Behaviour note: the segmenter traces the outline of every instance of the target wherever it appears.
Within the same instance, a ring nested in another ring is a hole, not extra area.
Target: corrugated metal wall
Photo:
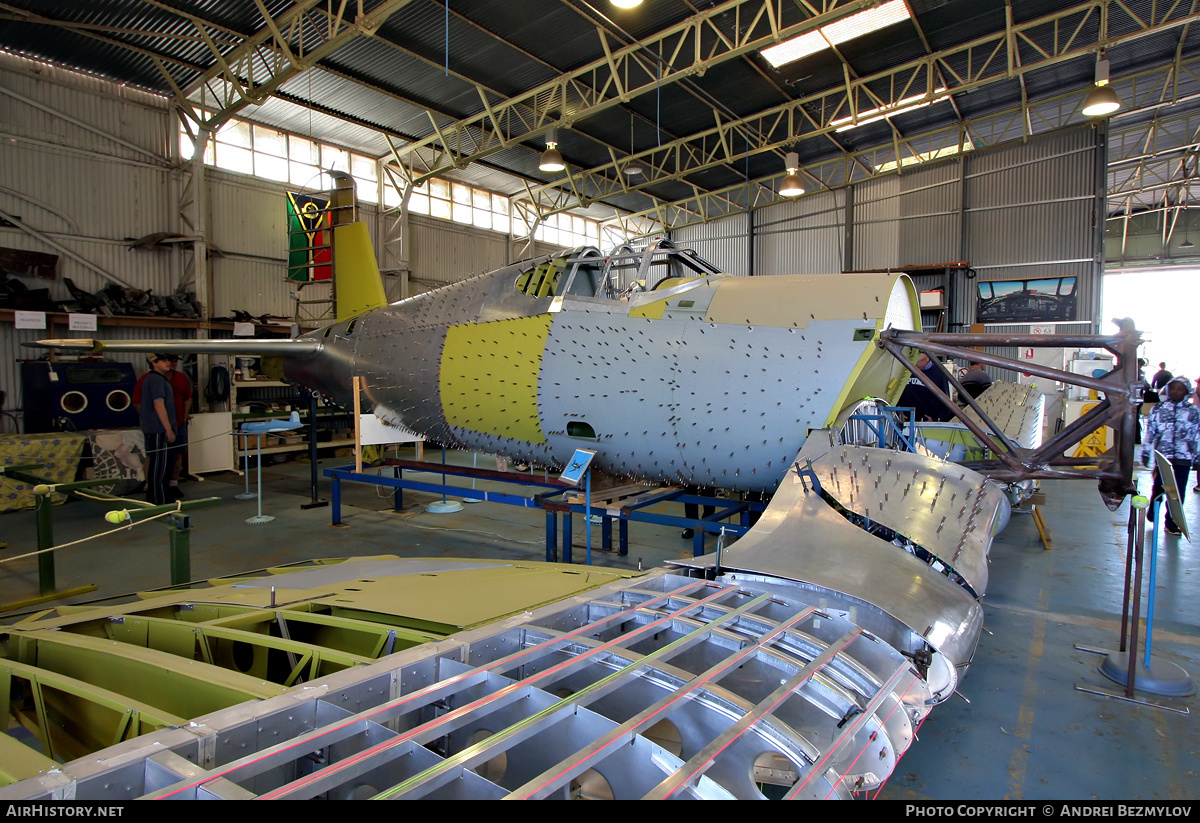
[[[410,281],[415,291],[433,288],[501,267],[506,264],[507,235],[483,230],[430,217],[410,216],[411,247],[409,257]],[[531,248],[529,256],[539,253],[536,248]]]
[[[1026,143],[1003,146],[970,158],[966,178],[966,232],[968,256],[981,281],[1076,275],[1077,320],[1092,322],[1101,284],[1096,260],[1103,250],[1096,248],[1095,218],[1096,140],[1094,129],[1083,127],[1049,134]],[[954,322],[967,323],[975,320],[973,301],[963,301],[954,310]]]
[[[775,205],[755,213],[755,274],[773,274],[791,272],[835,273],[845,270],[875,270],[906,266],[932,266],[968,259],[981,281],[1067,275],[1077,276],[1077,319],[1090,322],[1099,304],[1100,274],[1095,219],[1098,151],[1096,132],[1090,125],[1057,132],[1018,143],[864,182],[847,189]],[[975,321],[977,285],[964,275],[956,275],[950,293],[958,296],[949,318],[950,329],[966,327]],[[741,216],[703,226],[703,231],[679,230],[674,235],[682,245],[697,237],[696,247],[702,255],[723,232],[731,236]],[[844,221],[848,199],[853,217],[848,232]],[[941,285],[935,278],[917,284],[924,289]]]
[[[962,175],[965,161],[922,167],[901,176],[899,254],[899,266],[954,262],[963,259],[963,249],[961,244],[963,199],[962,192]]]
[[[851,270],[876,270],[893,268],[901,265],[899,247],[901,207],[901,177],[893,176],[868,181],[855,186],[850,195],[853,199],[852,222],[850,239],[851,255],[844,267]]]
[[[0,246],[60,255],[58,273],[90,292],[100,289],[110,281],[51,245],[57,244],[132,286],[161,293],[172,288],[172,251],[131,251],[125,240],[175,229],[169,194],[169,165],[166,156],[168,114],[164,99],[89,77],[65,72],[10,55],[0,55],[0,144],[0,209],[47,238],[44,242],[17,228],[0,226]],[[66,299],[65,285],[54,284],[52,297]]]
[[[755,275],[841,272],[844,267],[844,231],[847,190],[820,193],[759,211],[755,215]]]
[[[721,271],[734,275],[746,275],[750,266],[750,247],[749,218],[743,214],[719,219],[708,223],[685,227],[672,232],[671,239],[679,246],[693,249],[703,258],[718,267]]]
[[[169,114],[164,98],[100,78],[69,71],[10,54],[0,54],[0,121],[5,137],[29,138],[41,143],[55,144],[67,149],[86,152],[100,151],[112,158],[156,163],[167,155],[168,141],[173,133],[164,127]],[[85,127],[99,130],[114,139],[102,138]]]

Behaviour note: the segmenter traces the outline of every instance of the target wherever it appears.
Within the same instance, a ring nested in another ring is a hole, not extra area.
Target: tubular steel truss
[[[717,120],[712,128],[589,170],[572,172],[531,190],[531,198],[556,187],[573,191],[580,206],[616,193],[642,190],[664,180],[686,181],[684,176],[769,151],[777,152],[809,138],[830,136],[838,127],[832,122],[870,108],[885,108],[918,94],[934,103],[997,82],[1023,78],[1028,73],[1128,43],[1157,32],[1189,25],[1200,18],[1177,6],[1144,19],[1101,0],[1095,0],[1021,24],[1008,19],[1004,30],[948,49],[932,53],[866,77],[855,77],[847,70],[844,83],[734,121]],[[818,189],[831,188],[878,175],[881,164],[928,157],[957,144],[959,151],[1028,136],[1086,120],[1079,112],[1086,88],[1032,101],[1023,94],[1021,105],[918,135],[895,134],[892,142],[860,152],[847,152],[802,170]],[[693,197],[637,213],[674,227],[710,220],[732,212],[725,203],[736,203],[738,211],[756,208],[778,199],[775,192],[780,174],[712,191],[694,187]],[[1178,52],[1174,62],[1113,82],[1130,109],[1159,103],[1178,94],[1181,80],[1195,79],[1196,61],[1185,62]],[[622,179],[621,169],[635,160],[651,171],[634,186]]]
[[[1138,410],[1145,384],[1138,367],[1137,350],[1143,338],[1130,319],[1116,320],[1121,331],[1114,335],[1055,335],[964,333],[941,334],[889,329],[881,333],[879,345],[890,353],[939,398],[994,456],[991,460],[969,463],[970,467],[996,480],[1096,478],[1103,502],[1113,511],[1127,495],[1133,492],[1134,446]],[[986,365],[1017,371],[1063,383],[1094,390],[1103,397],[1097,405],[1036,449],[1024,448],[1008,439],[938,359],[936,355],[962,358]],[[1093,377],[987,353],[972,347],[1007,346],[1053,348],[1103,348],[1116,355],[1116,366],[1103,377]],[[986,431],[907,358],[906,348],[924,352],[990,430]],[[1116,434],[1113,448],[1098,458],[1064,456],[1065,451],[1101,426],[1110,426]]]
[[[1112,83],[1127,108],[1112,119],[1114,210],[1169,209],[1175,217],[1163,223],[1168,240],[1194,171],[1199,132],[1186,108],[1200,101],[1200,60],[1183,52],[1190,28],[1200,17],[1194,4],[1176,2],[1136,6],[1117,0],[1084,0],[1028,21],[1015,18],[1011,8],[994,32],[936,51],[913,18],[926,52],[917,58],[862,76],[841,54],[843,80],[798,96],[780,88],[784,103],[743,115],[714,103],[712,125],[693,133],[673,137],[651,149],[627,152],[588,132],[587,122],[674,83],[689,87],[709,69],[728,61],[748,60],[759,70],[754,52],[874,5],[866,0],[795,4],[782,16],[778,0],[726,0],[633,43],[620,30],[592,21],[602,56],[516,93],[502,93],[484,78],[446,69],[447,74],[472,87],[479,101],[469,116],[431,109],[399,81],[369,80],[337,68],[337,53],[364,36],[432,69],[435,63],[384,28],[411,0],[296,0],[281,12],[263,0],[253,0],[259,16],[248,33],[160,0],[140,0],[157,18],[149,28],[129,18],[105,25],[0,4],[0,18],[52,26],[150,61],[174,96],[190,135],[210,133],[241,111],[274,95],[287,99],[286,82],[315,69],[426,110],[429,126],[404,135],[367,123],[389,137],[410,141],[390,152],[398,190],[518,146],[535,152],[531,141],[555,127],[569,128],[606,149],[607,161],[589,168],[573,168],[520,194],[542,218],[620,195],[638,194],[650,199],[645,208],[632,214],[672,229],[778,203],[777,185],[784,170],[717,188],[698,182],[698,173],[723,167],[750,179],[739,167],[749,156],[778,153],[805,143],[806,164],[801,172],[812,192],[836,188],[903,169],[903,165],[994,145],[1084,121],[1079,109],[1085,89],[1076,87],[1045,93],[1025,81],[1061,64],[1137,47],[1147,38],[1178,37],[1175,54],[1140,72],[1123,71]],[[834,135],[842,120],[918,97],[954,108],[936,126],[905,134],[893,125],[891,137],[863,150],[851,150]],[[959,110],[962,94],[1013,81],[1021,83],[1020,103],[982,114]],[[336,111],[310,99],[305,104],[362,126],[361,112]],[[635,161],[648,173],[634,180],[623,172]],[[1185,107],[1183,117],[1155,114],[1173,105]],[[663,184],[671,184],[672,197],[661,201]]]
[[[431,123],[435,133],[404,148],[402,159],[433,146],[439,153],[421,174],[413,175],[415,183],[541,135],[556,127],[566,127],[667,84],[704,73],[711,66],[739,57],[828,24],[874,5],[868,0],[826,3],[827,9],[791,26],[782,26],[774,0],[730,0],[692,16],[641,41],[616,49],[605,29],[597,27],[604,57],[505,100],[492,100],[480,90],[481,112],[452,124]]]

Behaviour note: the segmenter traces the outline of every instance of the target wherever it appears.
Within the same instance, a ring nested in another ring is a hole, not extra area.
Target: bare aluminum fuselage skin
[[[561,466],[579,446],[598,450],[594,465],[612,475],[732,489],[764,491],[774,489],[810,430],[829,425],[843,408],[864,396],[886,396],[897,389],[901,367],[874,343],[877,332],[888,325],[911,327],[916,321],[911,281],[897,274],[701,278],[620,300],[584,296],[530,297],[513,287],[529,264],[518,264],[383,307],[305,336],[322,341],[318,356],[286,362],[286,377],[347,403],[352,376],[362,377],[364,398],[378,417],[447,445],[497,453],[550,466]]]

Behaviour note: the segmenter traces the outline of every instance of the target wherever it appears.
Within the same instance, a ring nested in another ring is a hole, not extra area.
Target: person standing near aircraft
[[[944,422],[950,418],[951,412],[939,398],[914,375],[912,375],[897,404],[900,407],[913,407],[916,421]],[[924,372],[943,393],[949,395],[949,380],[923,351],[916,362],[917,368]]]
[[[1149,466],[1153,451],[1161,452],[1171,463],[1177,489],[1186,489],[1190,471],[1200,454],[1200,408],[1187,402],[1191,391],[1191,383],[1186,377],[1174,377],[1166,386],[1168,398],[1155,406],[1149,417],[1141,455],[1143,466]],[[1178,535],[1182,532],[1173,519],[1168,508],[1165,522],[1167,534]],[[1163,493],[1164,488],[1156,467],[1151,495],[1152,499]]]
[[[1167,386],[1174,376],[1166,367],[1165,362],[1159,362],[1159,369],[1154,375],[1151,380],[1150,387],[1150,391],[1146,393],[1145,400],[1147,402],[1157,403],[1161,401],[1161,393]]]
[[[175,456],[170,468],[170,478],[167,490],[167,500],[181,500],[183,496],[179,488],[179,483],[187,450],[188,441],[187,436],[193,390],[191,382],[179,368],[180,355],[172,353],[168,357],[170,364],[170,372],[168,376],[172,386],[175,410],[176,430],[176,439],[172,450]]]
[[[141,424],[144,437],[146,460],[147,501],[155,505],[161,505],[167,502],[166,483],[174,453],[172,446],[176,439],[174,394],[170,378],[171,362],[168,354],[155,354],[151,363],[152,370],[148,372],[142,386],[141,397]]]
[[[191,382],[178,367],[180,358],[178,354],[163,355],[170,361],[171,368],[168,375],[173,391],[176,427],[176,441],[173,445],[174,460],[170,468],[170,477],[166,491],[168,500],[177,500],[183,497],[178,485],[187,449],[187,433],[193,390]],[[147,377],[154,372],[154,362],[157,355],[151,354],[146,356],[150,369],[138,378],[131,396],[133,404],[140,408],[142,387]]]
[[[962,386],[972,398],[977,398],[988,388],[992,385],[992,379],[980,363],[971,361],[968,369],[959,381]]]

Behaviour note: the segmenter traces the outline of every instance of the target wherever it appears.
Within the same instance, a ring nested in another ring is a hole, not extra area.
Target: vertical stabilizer
[[[387,300],[366,224],[361,221],[334,226],[334,279],[337,296],[337,320],[343,320],[372,309],[386,305]]]

